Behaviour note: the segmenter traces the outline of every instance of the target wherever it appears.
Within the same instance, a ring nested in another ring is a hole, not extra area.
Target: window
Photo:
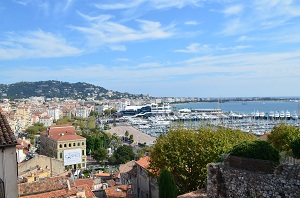
[[[60,158],[62,158],[62,153],[60,153]]]
[[[83,149],[82,151],[82,155],[85,155],[85,153]]]
[[[82,142],[82,145],[84,145],[84,142]]]
[[[71,143],[69,143],[69,147],[71,147]]]
[[[80,146],[80,143],[78,141],[77,146]]]
[[[73,144],[74,148],[76,145],[74,142]]]
[[[60,143],[59,148],[62,148],[62,144],[61,145]]]
[[[67,147],[67,144],[64,144],[64,147]]]

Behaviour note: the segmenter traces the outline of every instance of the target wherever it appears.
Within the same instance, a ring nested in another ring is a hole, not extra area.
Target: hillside
[[[81,82],[73,83],[59,81],[49,80],[50,81],[26,82],[20,82],[12,84],[0,84],[0,98],[8,98],[13,99],[24,98],[28,98],[34,96],[43,96],[47,98],[59,98],[82,99],[91,98],[98,99],[103,99],[108,98],[112,99],[125,98],[135,98],[140,97],[143,95],[138,95],[113,91],[110,91],[102,87],[93,85],[88,83]]]

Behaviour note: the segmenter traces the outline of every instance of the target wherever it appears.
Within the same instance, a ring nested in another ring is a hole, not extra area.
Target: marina
[[[232,107],[240,105],[241,109],[238,110],[225,112],[220,108],[220,104],[214,104],[217,108],[204,108],[199,104],[189,104],[177,105],[172,111],[156,113],[146,117],[140,116],[136,116],[126,117],[128,123],[138,129],[151,136],[156,137],[164,133],[167,133],[170,128],[179,126],[188,127],[192,127],[196,129],[203,126],[218,127],[224,127],[242,131],[247,133],[251,133],[259,136],[269,132],[274,128],[272,127],[282,124],[292,125],[296,127],[300,126],[298,111],[299,113],[299,105],[294,103],[279,103],[279,107],[275,102],[253,103],[251,104],[255,107],[252,112],[245,111],[245,107],[250,103],[245,104],[240,102],[235,102],[227,105]],[[281,108],[288,109],[286,110],[274,110],[264,111],[267,109],[271,109],[269,105],[272,105],[272,109]],[[192,106],[196,108],[188,108],[188,106]],[[205,104],[208,106],[213,104]],[[227,108],[225,104],[221,104]]]

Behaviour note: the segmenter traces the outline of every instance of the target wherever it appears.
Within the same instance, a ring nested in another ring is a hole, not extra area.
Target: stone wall
[[[51,176],[55,176],[60,174],[63,173],[65,168],[64,165],[63,161],[58,160],[54,158],[52,158],[42,155],[35,155],[35,157],[29,160],[22,163],[18,167],[18,172],[19,174],[25,171],[35,167],[38,165],[40,167],[44,169],[48,169],[53,171],[52,172]]]
[[[217,164],[208,164],[207,167],[208,172],[207,185],[207,193],[208,197],[218,197],[222,198],[229,197],[251,197],[252,195],[255,197],[300,197],[300,164],[281,164],[276,167],[272,173],[268,173],[260,171],[252,171],[240,169],[241,168],[232,167],[227,163],[219,163]]]

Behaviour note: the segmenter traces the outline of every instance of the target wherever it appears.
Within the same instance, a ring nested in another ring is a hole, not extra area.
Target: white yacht
[[[275,116],[275,115],[274,111],[270,111],[269,116],[269,117],[273,119]]]
[[[277,120],[280,116],[279,113],[280,112],[276,111],[274,116]]]
[[[286,119],[290,119],[291,115],[289,111],[287,110],[285,114]]]
[[[280,112],[280,117],[282,120],[285,116],[285,114],[283,110]]]
[[[265,114],[264,112],[260,112],[259,115],[260,118],[264,118]]]
[[[297,120],[299,118],[298,115],[294,109],[294,112],[291,116],[292,119]]]

